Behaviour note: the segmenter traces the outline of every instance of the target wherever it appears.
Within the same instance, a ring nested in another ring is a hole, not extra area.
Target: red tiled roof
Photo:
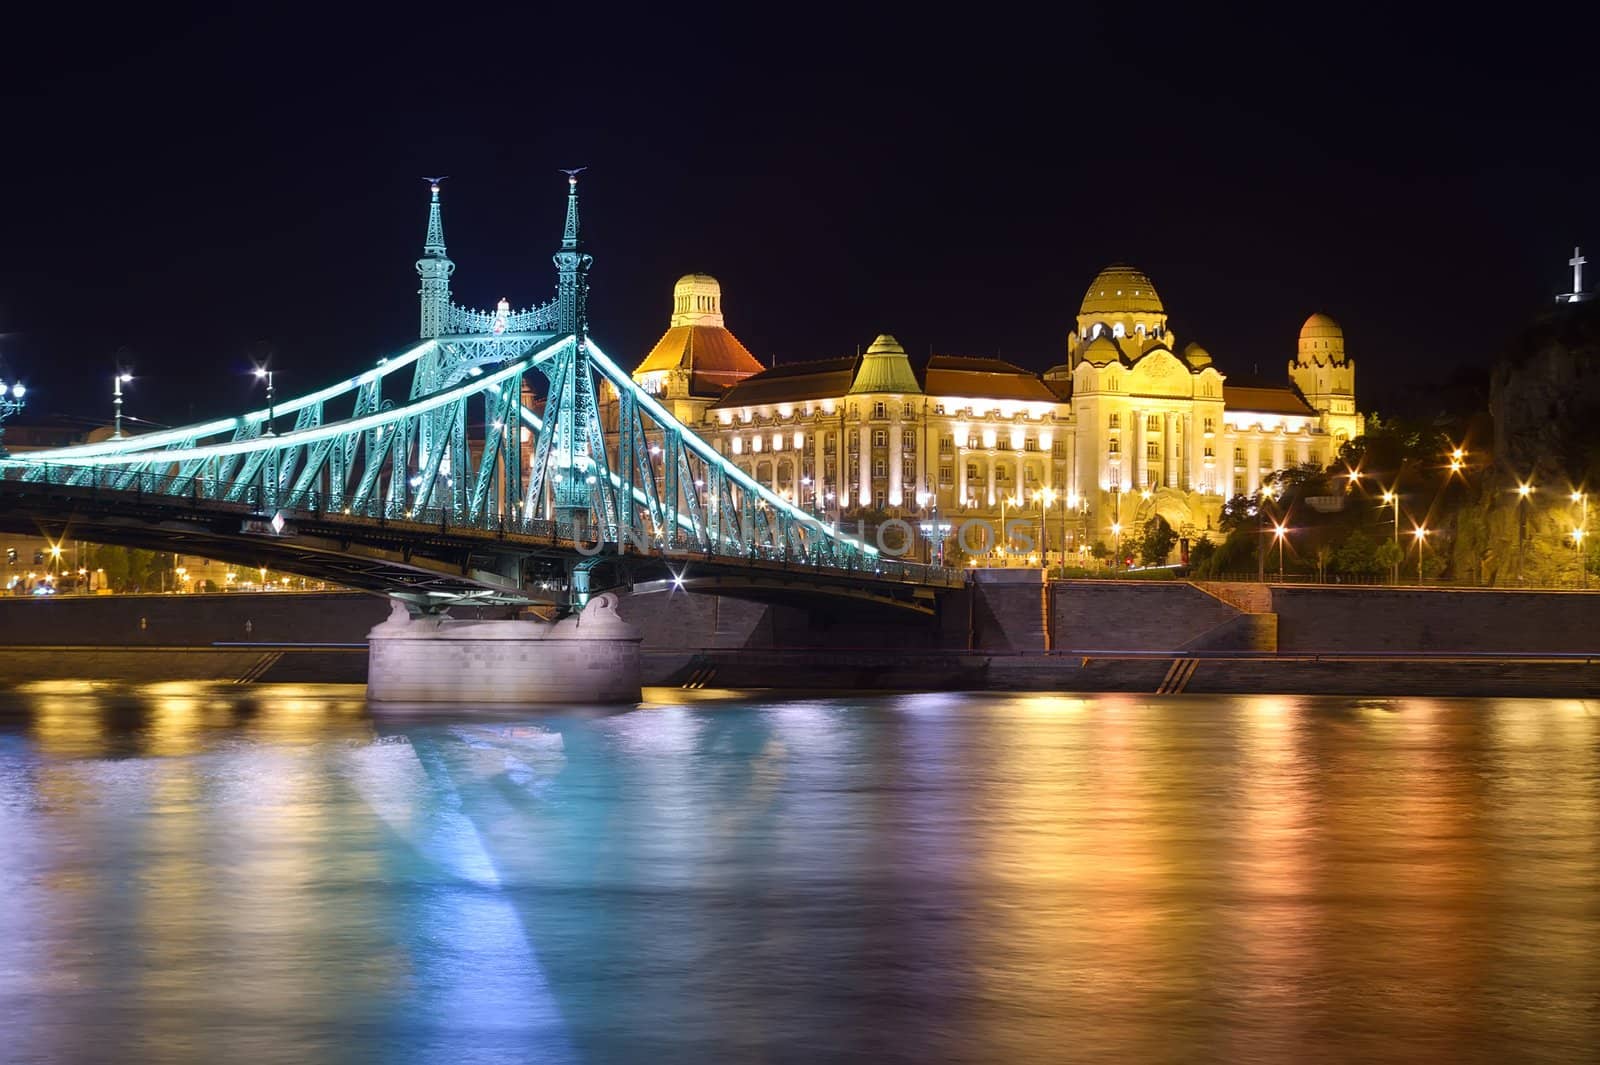
[[[712,405],[713,409],[770,405],[775,403],[798,402],[815,399],[844,397],[853,381],[857,360],[855,356],[782,365],[743,379]]]
[[[688,368],[691,372],[691,392],[697,395],[719,395],[741,380],[763,372],[765,368],[729,330],[721,326],[685,325],[670,328],[636,369],[634,374]]]
[[[923,372],[923,391],[930,395],[1052,402],[1059,402],[1058,397],[1038,376],[1027,370],[997,358],[940,355],[931,357]]]
[[[1238,386],[1225,383],[1223,389],[1224,407],[1229,411],[1243,411],[1273,414],[1315,417],[1317,413],[1294,388],[1286,386]]]

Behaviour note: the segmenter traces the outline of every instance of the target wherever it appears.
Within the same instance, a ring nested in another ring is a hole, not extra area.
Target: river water
[[[459,716],[375,715],[353,687],[166,685],[130,689],[38,684],[0,697],[0,1060],[214,1062],[1419,1062],[1590,1061],[1600,1043],[1600,706],[1577,701],[1012,695],[1008,694],[806,697],[657,691],[644,708]]]

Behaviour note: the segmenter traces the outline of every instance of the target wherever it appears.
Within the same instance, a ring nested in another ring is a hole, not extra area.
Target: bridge
[[[581,616],[598,593],[681,588],[784,601],[845,601],[930,614],[940,593],[964,584],[961,572],[899,560],[760,484],[670,414],[590,337],[587,312],[590,257],[580,243],[578,180],[570,174],[554,299],[524,309],[470,310],[453,302],[437,182],[432,185],[423,258],[418,261],[421,342],[356,376],[252,412],[168,430],[56,449],[0,456],[0,528],[199,555],[253,567],[263,566],[389,595],[415,620],[438,616],[460,603],[547,604],[559,616]]]

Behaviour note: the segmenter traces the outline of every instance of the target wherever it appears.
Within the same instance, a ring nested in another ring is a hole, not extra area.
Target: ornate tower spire
[[[450,305],[449,280],[455,268],[454,263],[448,258],[444,241],[439,193],[443,177],[423,179],[430,183],[431,198],[423,258],[417,261],[416,268],[421,279],[420,300],[420,334],[424,339],[442,335],[447,329]]]
[[[561,249],[552,259],[558,270],[558,329],[563,332],[586,335],[587,272],[592,264],[592,257],[580,251],[577,176],[585,167],[562,171],[568,175],[569,189],[566,218]]]

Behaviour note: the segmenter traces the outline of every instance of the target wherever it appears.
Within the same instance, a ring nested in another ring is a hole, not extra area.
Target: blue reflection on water
[[[348,688],[159,686],[130,691],[40,687],[0,699],[0,1059],[200,1061],[1007,1061],[1560,1060],[1600,1039],[1600,849],[1600,727],[1590,705],[1576,702],[946,695],[869,698],[734,698],[635,710],[374,717]]]

